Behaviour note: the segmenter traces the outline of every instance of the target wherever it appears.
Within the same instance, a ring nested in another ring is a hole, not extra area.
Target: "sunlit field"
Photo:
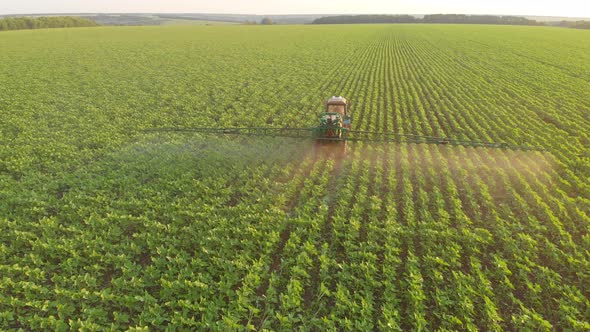
[[[132,329],[247,330],[473,330],[590,330],[590,32],[561,28],[447,25],[235,26],[108,27],[1,32],[0,40],[0,330]],[[395,143],[349,143],[347,157],[339,159],[311,154],[312,140],[201,135],[144,131],[156,127],[313,127],[326,98],[338,94],[350,99],[354,129],[533,145],[546,151],[528,151]]]

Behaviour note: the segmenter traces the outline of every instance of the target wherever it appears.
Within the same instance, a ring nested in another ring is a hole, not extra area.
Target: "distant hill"
[[[194,21],[225,23],[234,23],[259,22],[264,18],[268,17],[276,24],[310,24],[316,19],[329,15],[258,15],[236,14],[211,14],[189,13],[174,13],[170,14],[154,13],[78,13],[74,14],[37,14],[15,15],[3,15],[6,17],[31,17],[60,16],[65,15],[83,17],[94,21],[101,25],[128,25],[132,26],[149,25],[160,25],[174,23],[180,23],[185,20],[189,24]]]
[[[259,22],[265,18],[270,18],[275,24],[308,24],[321,17],[330,15],[254,15],[232,14],[200,14],[154,14],[160,18],[169,19],[189,19],[194,20],[215,21],[239,23],[250,22]]]

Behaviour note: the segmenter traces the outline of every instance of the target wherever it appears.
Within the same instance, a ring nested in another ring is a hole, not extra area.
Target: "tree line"
[[[348,15],[324,17],[314,20],[311,24],[355,24],[394,23],[432,23],[455,24],[490,24],[513,25],[543,25],[543,23],[521,17],[511,16],[477,15],[449,14],[434,14],[432,15],[426,15],[422,18],[417,18],[410,15]]]
[[[561,21],[559,25],[560,26],[571,28],[580,29],[590,29],[590,21],[578,21],[574,22],[568,21]]]
[[[89,27],[98,26],[99,24],[94,21],[87,19],[78,17],[66,16],[52,16],[50,17],[9,17],[0,19],[0,31],[12,30],[33,29],[57,28],[72,27]]]

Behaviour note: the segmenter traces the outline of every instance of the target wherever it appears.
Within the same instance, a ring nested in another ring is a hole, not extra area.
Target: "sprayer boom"
[[[332,144],[338,146],[340,151],[345,152],[347,142],[385,142],[446,145],[458,146],[492,148],[532,151],[544,151],[544,148],[524,145],[518,145],[503,143],[489,142],[447,138],[387,132],[379,132],[351,130],[352,119],[349,108],[349,102],[346,98],[339,96],[333,96],[326,101],[324,111],[320,113],[318,126],[307,128],[276,128],[254,127],[230,128],[209,128],[205,127],[195,128],[154,128],[147,131],[185,132],[212,134],[224,134],[255,136],[287,137],[303,139],[307,138],[315,140],[316,145],[327,145]]]
[[[518,145],[501,142],[474,141],[468,140],[429,136],[406,134],[387,132],[377,132],[352,130],[336,125],[324,125],[316,127],[302,128],[287,128],[250,127],[234,128],[230,127],[222,128],[197,127],[193,128],[172,127],[164,128],[154,128],[146,130],[152,132],[181,132],[226,135],[260,136],[275,137],[282,137],[306,139],[312,139],[317,141],[334,142],[386,142],[401,143],[430,144],[472,147],[493,148],[504,149],[530,151],[545,151],[542,147],[523,145]],[[323,135],[327,132],[333,133],[331,135]]]

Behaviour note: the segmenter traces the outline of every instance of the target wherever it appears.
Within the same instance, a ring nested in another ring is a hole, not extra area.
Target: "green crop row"
[[[4,330],[363,330],[543,330],[590,330],[590,88],[588,60],[590,35],[582,31],[541,27],[422,25],[333,26],[296,26],[132,27],[4,32],[0,37],[0,327]],[[341,94],[351,101],[353,129],[543,146],[544,153],[412,144],[349,142],[346,159],[312,155],[312,140],[144,132],[149,127],[315,126],[324,99]]]

